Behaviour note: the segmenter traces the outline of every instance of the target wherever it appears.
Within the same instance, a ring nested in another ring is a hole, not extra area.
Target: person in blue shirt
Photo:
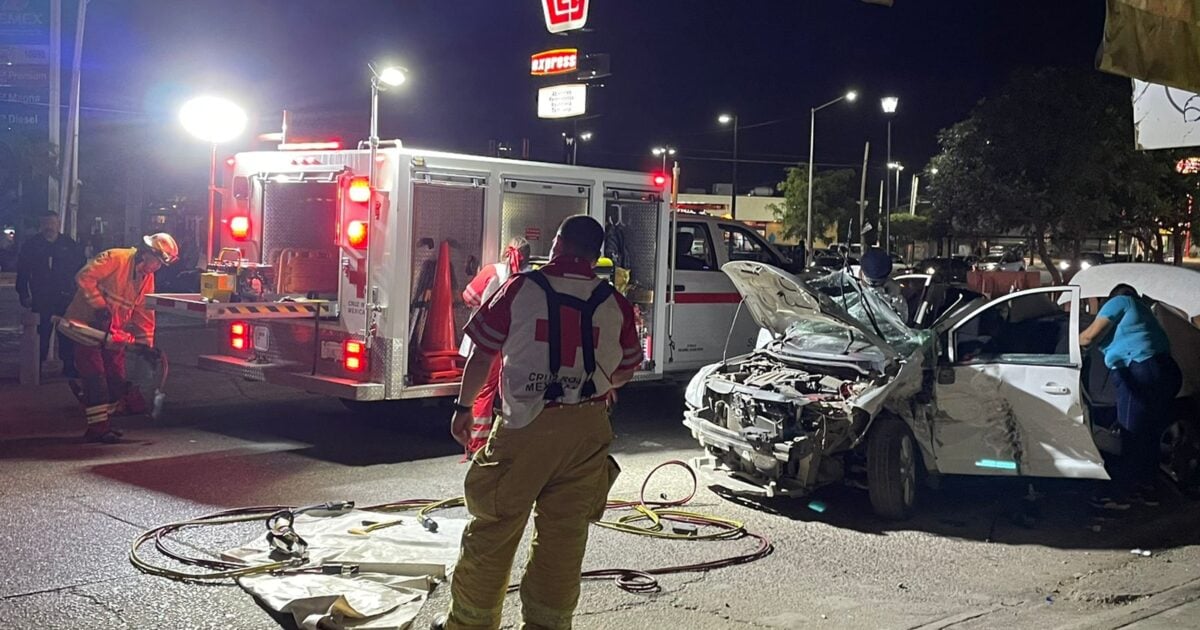
[[[1161,434],[1171,424],[1173,403],[1182,385],[1182,373],[1171,355],[1168,337],[1149,307],[1132,286],[1121,284],[1114,287],[1094,321],[1080,336],[1080,345],[1086,348],[1098,341],[1117,391],[1117,417],[1122,429],[1122,452],[1131,493],[1128,497],[1097,497],[1092,504],[1109,509],[1125,509],[1129,507],[1128,498],[1149,505],[1157,504],[1154,494],[1154,483],[1159,467]]]

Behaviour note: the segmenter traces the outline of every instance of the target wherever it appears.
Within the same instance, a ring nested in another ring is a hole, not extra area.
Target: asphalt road
[[[62,381],[30,390],[0,380],[0,597],[0,628],[276,628],[291,622],[275,619],[236,586],[189,585],[140,574],[127,562],[126,551],[136,535],[154,525],[231,507],[264,504],[304,504],[348,498],[366,504],[416,497],[458,496],[465,470],[458,447],[445,433],[446,412],[438,406],[396,405],[369,418],[349,414],[338,401],[195,370],[194,356],[215,340],[216,331],[163,317],[159,340],[173,360],[164,418],[126,418],[127,443],[113,446],[81,444],[82,418]],[[1113,520],[1096,520],[1087,507],[1088,483],[1033,481],[1037,498],[1029,502],[1027,481],[953,479],[924,494],[919,516],[902,523],[882,522],[872,515],[864,491],[833,487],[815,499],[756,501],[735,500],[701,487],[692,508],[742,521],[774,542],[774,554],[759,562],[705,573],[663,577],[659,595],[630,595],[606,581],[584,584],[576,628],[850,628],[1119,627],[1157,605],[1187,624],[1200,624],[1194,602],[1200,581],[1200,504],[1175,496],[1159,509],[1134,512]],[[625,390],[614,418],[616,455],[625,469],[613,494],[632,498],[654,465],[699,454],[680,421],[682,404],[678,386],[642,385]],[[752,542],[657,541],[594,528],[584,568],[669,566],[744,553]],[[256,526],[188,537],[196,547],[221,550],[263,533]],[[673,469],[655,480],[649,494],[676,498],[688,490],[687,476]],[[446,605],[443,587],[423,610],[418,628]],[[519,603],[510,597],[505,623],[516,625]],[[1133,556],[1134,547],[1152,549],[1152,557]]]

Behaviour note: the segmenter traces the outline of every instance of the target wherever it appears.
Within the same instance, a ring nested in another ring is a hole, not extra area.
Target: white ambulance
[[[199,359],[200,367],[354,401],[373,401],[454,395],[459,387],[453,372],[434,374],[416,367],[428,358],[421,342],[432,317],[445,324],[431,309],[435,291],[446,291],[435,278],[442,258],[448,258],[455,344],[470,313],[459,296],[479,268],[499,260],[504,244],[517,235],[531,242],[533,258],[546,257],[558,224],[569,215],[586,214],[598,219],[621,246],[614,262],[629,273],[619,284],[638,311],[646,359],[637,380],[654,380],[674,372],[686,372],[753,348],[758,330],[721,266],[731,260],[752,260],[788,268],[789,262],[754,231],[738,223],[699,214],[672,214],[662,180],[643,173],[462,155],[390,146],[378,150],[374,196],[368,176],[369,150],[274,151],[241,153],[227,161],[211,226],[215,252],[222,252],[239,284],[229,295],[155,294],[147,299],[156,310],[200,318],[222,327],[221,345]]]

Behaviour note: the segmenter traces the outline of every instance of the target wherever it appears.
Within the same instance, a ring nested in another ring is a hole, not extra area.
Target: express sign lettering
[[[583,28],[586,23],[590,0],[541,0],[543,8],[546,26],[550,33],[558,33]]]
[[[556,49],[537,53],[531,56],[531,76],[545,76],[563,74],[573,72],[578,68],[578,49]]]

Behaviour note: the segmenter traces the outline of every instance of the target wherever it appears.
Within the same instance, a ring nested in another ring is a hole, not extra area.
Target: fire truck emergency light
[[[652,181],[655,186],[660,187],[664,186],[667,182],[667,176],[661,173],[657,173],[653,175]]]
[[[247,239],[250,233],[251,223],[249,216],[233,216],[229,221],[229,228],[231,236],[236,240],[243,241]]]
[[[365,347],[362,342],[354,340],[346,340],[343,346],[343,365],[346,370],[352,372],[361,372],[365,367]]]
[[[348,223],[346,232],[348,243],[353,247],[360,249],[366,247],[368,235],[368,230],[366,222],[361,220],[353,220]]]
[[[348,191],[348,196],[351,201],[357,203],[365,203],[369,201],[371,195],[370,184],[369,180],[364,177],[357,177],[351,180]]]

